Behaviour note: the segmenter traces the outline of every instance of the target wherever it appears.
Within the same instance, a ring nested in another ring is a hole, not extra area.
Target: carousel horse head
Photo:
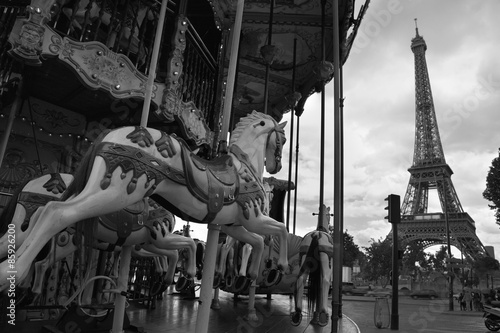
[[[281,170],[282,149],[286,141],[284,129],[286,122],[280,124],[279,125],[275,119],[268,115],[253,111],[252,113],[241,119],[234,131],[232,132],[229,144],[230,147],[236,145],[243,149],[245,146],[252,145],[260,137],[265,135],[265,153],[264,155],[266,171],[271,174],[275,174]]]

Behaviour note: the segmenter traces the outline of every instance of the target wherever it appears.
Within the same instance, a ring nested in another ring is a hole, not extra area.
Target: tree
[[[500,266],[499,261],[491,257],[483,257],[478,259],[473,263],[473,267],[477,274],[480,278],[485,278],[486,274],[492,271],[499,270]]]
[[[483,197],[494,204],[488,205],[492,210],[496,210],[495,215],[496,223],[500,225],[500,148],[499,151],[499,157],[494,158],[486,179],[486,188],[483,193]]]
[[[353,265],[357,258],[358,260],[361,253],[361,252],[358,245],[354,243],[353,236],[349,234],[348,234],[346,230],[343,234],[343,246],[344,250],[343,255],[343,265],[345,266],[352,267]]]
[[[409,242],[405,249],[403,258],[402,263],[403,261],[403,274],[414,275],[416,270],[417,262],[419,267],[424,267],[428,266],[427,263],[427,259],[428,255],[424,252],[422,241],[418,240]]]
[[[370,242],[372,244],[368,247],[364,247],[366,254],[367,263],[364,267],[363,271],[363,275],[365,279],[376,281],[383,277],[388,277],[390,272],[392,268],[392,244],[391,239],[387,238],[384,240],[380,239],[376,241],[372,238]]]
[[[429,260],[434,270],[437,271],[443,272],[443,271],[447,270],[446,265],[446,259],[448,258],[447,247],[448,246],[441,246],[439,250],[433,255],[429,256]]]
[[[357,258],[359,260],[362,253],[358,245],[354,243],[353,235],[348,234],[348,232],[344,230],[343,235],[343,266],[352,267]],[[329,232],[332,238],[334,238],[334,231],[333,226],[329,225]]]

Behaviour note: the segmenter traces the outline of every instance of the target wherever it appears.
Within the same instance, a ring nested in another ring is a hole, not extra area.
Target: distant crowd
[[[492,302],[498,302],[497,304],[493,303],[493,305],[500,306],[500,288],[495,289],[491,289],[489,292],[485,293],[478,290],[472,290],[469,288],[464,288],[458,297],[458,302],[462,311],[483,311],[483,304],[492,305]]]

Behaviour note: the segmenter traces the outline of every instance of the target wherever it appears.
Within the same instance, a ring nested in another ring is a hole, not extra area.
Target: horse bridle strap
[[[281,162],[282,156],[282,146],[280,133],[283,133],[283,130],[282,130],[277,122],[274,122],[275,125],[272,131],[269,132],[267,138],[266,143],[266,147],[268,146],[270,139],[272,133],[275,133],[275,144],[276,146],[274,154],[275,162],[275,168],[272,172],[276,171],[276,169],[277,165]]]

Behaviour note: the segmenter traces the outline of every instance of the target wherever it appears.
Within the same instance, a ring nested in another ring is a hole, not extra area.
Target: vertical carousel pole
[[[342,271],[342,249],[341,245],[343,237],[342,223],[343,217],[343,190],[343,181],[342,176],[343,172],[342,149],[342,118],[340,110],[340,74],[339,43],[339,17],[338,19],[339,0],[333,1],[333,42],[334,84],[333,86],[334,90],[334,263],[332,269],[333,280],[332,291],[332,319],[331,332],[338,332],[338,321],[340,313],[340,290]]]
[[[140,124],[141,126],[146,127],[147,125],[149,115],[149,111],[155,78],[160,46],[161,43],[166,11],[168,0],[162,0],[162,3],[154,41],[152,57],[149,70],[148,76],[148,80],[146,86],[146,90]]]
[[[291,89],[292,93],[291,110],[290,109],[291,115],[290,140],[289,166],[288,177],[288,184],[287,207],[287,211],[286,226],[289,231],[290,222],[291,188],[292,165],[292,161],[293,153],[292,155],[294,128],[294,111],[296,103],[295,96],[295,74],[296,58],[297,38],[294,39],[293,58],[292,86]],[[295,234],[295,227],[292,233]]]
[[[223,119],[221,129],[221,141],[226,142],[229,131],[229,127],[231,115],[232,102],[233,98],[236,75],[237,60],[240,36],[243,12],[244,0],[238,0],[235,20],[232,31],[230,60],[228,70],[228,74],[226,87],[225,100],[223,108]]]
[[[213,283],[220,226],[218,225],[209,224],[207,238],[205,253],[204,272],[202,281],[197,314],[195,333],[205,333],[208,331],[210,306],[212,297]],[[229,130],[229,124],[231,116],[231,109],[236,71],[237,60],[243,13],[244,0],[238,0],[236,10],[236,14],[232,34],[230,59],[228,71],[228,81],[226,87],[226,92],[223,113],[223,123],[221,129],[221,135],[222,141],[226,141]]]
[[[147,125],[154,81],[155,77],[159,51],[164,23],[168,0],[162,0],[162,3],[154,42],[152,58],[150,65],[146,90],[140,125],[145,128]],[[132,246],[123,246],[122,248],[120,260],[120,273],[118,277],[117,289],[125,293],[128,289],[128,277],[129,275]],[[123,333],[123,321],[125,313],[125,307],[126,299],[125,295],[117,294],[115,301],[115,310],[113,320],[113,327],[110,333]]]
[[[130,266],[132,246],[124,246],[121,251],[120,262],[119,274],[118,278],[117,289],[123,293],[125,293],[128,289],[128,279]],[[123,325],[125,313],[126,299],[125,295],[121,294],[116,294],[115,303],[115,308],[111,333],[123,333]]]
[[[296,230],[296,218],[297,206],[298,186],[298,167],[299,147],[299,139],[300,121],[300,117],[297,117],[297,123],[296,128],[297,126],[296,141],[296,145],[295,166],[295,189],[294,204],[294,208],[293,229],[293,234],[295,234]]]
[[[264,94],[264,114],[268,114],[268,107],[269,91],[269,87],[270,65],[272,64],[266,61],[265,83]],[[269,27],[267,45],[271,45],[272,41],[272,30],[273,22],[274,8],[274,4],[275,0],[270,0],[270,8]]]
[[[325,103],[325,90],[326,78],[322,78],[321,101],[321,116],[320,147],[320,169],[319,204],[319,211],[317,225],[317,231],[322,222],[321,220],[323,216],[324,194],[324,177],[325,172],[324,168],[325,164]],[[321,28],[322,26],[321,37],[322,40],[321,51],[322,54],[321,59],[323,63],[325,60],[325,10],[326,0],[321,0],[322,10],[322,19]]]

